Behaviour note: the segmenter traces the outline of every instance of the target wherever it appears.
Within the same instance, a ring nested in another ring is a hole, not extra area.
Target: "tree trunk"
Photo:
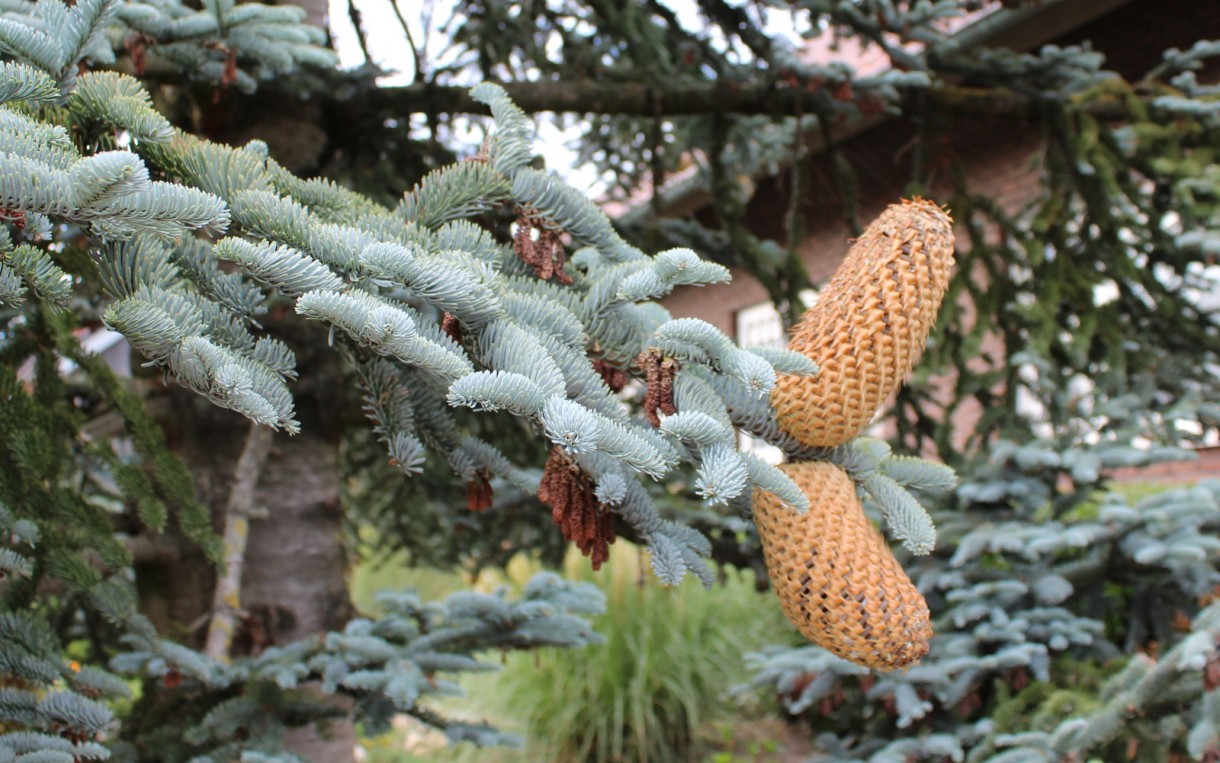
[[[251,523],[242,588],[243,609],[266,612],[270,641],[281,644],[343,627],[352,613],[345,580],[346,560],[342,544],[337,451],[333,444],[304,433],[293,438],[278,434],[255,493],[255,507],[268,515]]]
[[[353,614],[346,583],[346,557],[342,539],[338,438],[316,420],[305,422],[302,434],[292,437],[277,432],[256,484],[239,603],[242,618],[231,653],[238,656],[343,627]],[[161,408],[168,441],[194,474],[198,496],[212,512],[217,531],[229,499],[237,461],[249,430],[248,420],[177,388],[150,407]],[[157,544],[174,550],[151,557],[138,567],[141,608],[164,634],[200,648],[211,612],[215,570],[194,545],[179,537],[174,544]],[[323,733],[313,726],[291,730],[284,739],[287,749],[310,763],[346,763],[354,760],[355,732],[350,718],[327,723]],[[336,697],[345,710],[351,705]]]
[[[235,656],[342,628],[354,614],[347,588],[347,561],[343,544],[338,447],[339,433],[359,404],[343,389],[337,356],[325,345],[324,334],[274,311],[261,322],[269,333],[289,342],[296,351],[301,379],[292,385],[303,433],[292,438],[277,432],[258,479],[252,503],[238,605],[241,616],[230,652]],[[219,100],[197,101],[193,117],[195,131],[231,145],[242,145],[254,138],[265,141],[274,159],[293,172],[307,176],[316,172],[328,139],[320,100],[264,88],[252,99],[225,92]],[[169,407],[162,416],[171,445],[192,469],[200,498],[209,506],[218,533],[229,500],[236,464],[249,430],[249,421],[176,388],[167,396]],[[156,567],[140,570],[141,607],[163,631],[197,647],[202,644],[211,612],[215,570],[192,545],[179,542],[179,553],[152,560]],[[346,763],[354,760],[355,732],[349,716],[326,724],[322,732],[313,726],[289,730],[284,739],[286,750],[311,763]],[[309,22],[325,28],[327,0],[287,0],[306,9]],[[337,697],[332,700],[350,712],[350,701]]]
[[[338,457],[336,445],[306,433],[293,438],[277,434],[255,494],[255,508],[267,511],[267,517],[251,522],[242,587],[242,605],[254,621],[264,626],[272,644],[282,644],[343,627],[353,614],[346,583],[346,557],[343,546]],[[354,760],[355,732],[350,718],[326,724],[324,732],[313,726],[290,730],[285,739],[287,750],[312,763],[343,763]],[[345,710],[350,710],[350,701],[334,698]]]

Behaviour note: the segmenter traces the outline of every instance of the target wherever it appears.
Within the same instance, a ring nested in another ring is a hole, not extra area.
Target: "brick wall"
[[[1117,481],[1129,481],[1179,483],[1192,483],[1202,479],[1213,478],[1220,478],[1220,447],[1208,447],[1196,449],[1197,460],[1160,463],[1146,467],[1116,469],[1113,475]]]

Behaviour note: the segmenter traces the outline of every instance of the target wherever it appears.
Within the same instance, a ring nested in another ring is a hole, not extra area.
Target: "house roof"
[[[75,333],[80,342],[81,348],[88,353],[105,356],[108,352],[126,341],[124,335],[106,328],[78,329]],[[33,380],[35,371],[35,359],[30,358],[18,368],[17,375],[22,382],[29,382]],[[71,359],[61,357],[58,361],[57,367],[60,374],[68,374],[75,370],[77,366]],[[106,360],[117,371],[116,363],[111,359]]]

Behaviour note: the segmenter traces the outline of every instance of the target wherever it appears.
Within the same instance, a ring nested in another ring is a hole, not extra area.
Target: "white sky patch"
[[[1093,287],[1094,305],[1101,306],[1117,300],[1120,294],[1118,284],[1112,279],[1108,279],[1096,285]]]
[[[1220,265],[1204,265],[1200,263],[1192,263],[1188,268],[1188,272],[1192,277],[1193,286],[1188,289],[1188,293],[1200,310],[1207,312],[1220,310]]]
[[[384,86],[403,86],[416,81],[415,63],[401,23],[390,4],[394,0],[354,0],[361,13],[366,45],[374,64],[391,73],[377,81]],[[569,147],[579,134],[575,128],[561,129],[548,119],[537,119],[538,131],[534,149],[544,158],[547,169],[555,171],[578,190],[589,195],[599,195],[605,192],[607,183],[599,179],[599,172],[589,164],[578,165],[576,151]],[[419,5],[408,0],[398,5],[425,62],[439,60],[443,53],[444,29],[452,20],[439,6],[444,5],[428,1]],[[329,0],[330,28],[342,68],[353,69],[366,63],[356,32],[348,12],[347,0]],[[471,126],[459,124],[464,120],[454,120],[455,136],[473,136],[476,132]],[[478,147],[472,143],[469,154]]]
[[[579,137],[578,129],[571,127],[562,129],[549,118],[537,119],[538,131],[534,147],[536,152],[542,156],[547,170],[556,172],[569,184],[585,195],[596,198],[604,194],[609,185],[591,163],[577,163],[577,152],[569,146]]]
[[[796,14],[769,7],[763,7],[763,30],[769,37],[786,39],[795,46],[800,45],[801,37],[798,26],[798,18]]]
[[[407,24],[424,64],[448,63],[450,59],[446,54],[449,48],[446,30],[461,21],[452,13],[451,3],[426,0],[354,0],[354,5],[360,13],[367,47],[373,63],[388,73],[378,82],[386,86],[405,85],[416,81],[415,62],[403,23]],[[328,22],[341,67],[349,69],[361,66],[365,60],[356,31],[348,11],[348,0],[329,0]]]
[[[377,81],[384,86],[403,86],[416,81],[415,63],[402,25],[391,4],[395,0],[352,0],[361,14],[366,44],[373,63],[389,73]],[[535,149],[544,159],[548,170],[556,172],[576,189],[594,198],[604,196],[610,180],[589,163],[577,163],[577,152],[569,146],[579,138],[580,131],[577,127],[560,128],[545,114],[536,120],[539,126]],[[445,60],[448,48],[446,30],[458,23],[447,0],[399,0],[398,6],[425,63]],[[353,69],[366,63],[357,34],[348,12],[348,0],[329,0],[330,29],[342,68]],[[770,36],[787,40],[795,46],[801,41],[793,14],[770,8],[762,8],[762,30]],[[689,33],[702,36],[707,29],[695,0],[661,0],[673,13],[680,26]],[[716,29],[709,33],[714,45],[723,48],[725,37]],[[757,6],[747,6],[746,11],[754,18],[758,12]],[[455,133],[473,132],[455,124]],[[471,153],[478,146],[469,146]]]
[[[393,0],[358,0],[355,5],[361,13],[367,45],[375,63],[385,69],[397,71],[406,83],[414,78],[414,65],[405,34],[389,3]],[[347,0],[329,0],[329,26],[342,68],[349,69],[361,66],[365,61],[356,31],[349,16]],[[419,14],[408,9],[403,15],[417,41],[422,37]]]

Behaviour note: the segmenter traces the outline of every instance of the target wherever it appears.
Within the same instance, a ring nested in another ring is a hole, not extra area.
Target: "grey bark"
[[[278,434],[255,493],[254,505],[266,510],[267,518],[252,521],[246,555],[247,562],[242,587],[243,608],[257,619],[261,617],[273,644],[281,644],[342,628],[353,614],[346,583],[346,558],[343,545],[338,454],[334,444],[304,433],[292,438]],[[287,749],[305,760],[320,763],[343,763],[354,760],[355,732],[350,719],[328,723],[324,731],[312,726],[290,730],[285,739]],[[331,700],[350,712],[350,702],[336,697]]]
[[[252,521],[247,549],[247,563],[242,585],[244,608],[248,610],[262,609],[270,613],[270,637],[274,643],[281,644],[343,627],[352,613],[346,585],[346,560],[343,548],[338,458],[335,446],[307,433],[293,437],[277,434],[254,495],[254,505],[266,512],[266,518]]]

